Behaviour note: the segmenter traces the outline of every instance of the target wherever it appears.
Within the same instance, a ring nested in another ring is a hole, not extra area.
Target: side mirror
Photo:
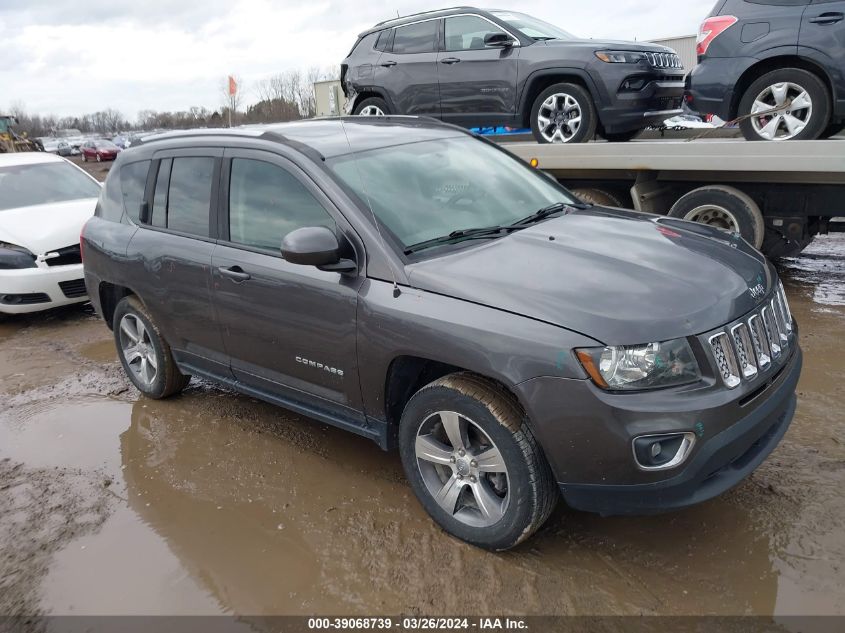
[[[502,48],[508,48],[514,46],[514,41],[508,34],[501,32],[495,32],[493,33],[488,33],[484,38],[484,43],[485,47]]]
[[[281,252],[284,259],[292,264],[307,265],[315,266],[321,270],[345,273],[356,271],[357,267],[354,261],[341,258],[340,246],[335,233],[325,226],[299,228],[287,234],[282,241]]]

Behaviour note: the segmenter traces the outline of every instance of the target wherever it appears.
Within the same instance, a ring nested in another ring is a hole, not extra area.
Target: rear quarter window
[[[120,184],[122,192],[123,206],[127,215],[132,221],[137,223],[139,220],[140,206],[143,200],[147,176],[151,161],[146,160],[122,165],[120,172]]]

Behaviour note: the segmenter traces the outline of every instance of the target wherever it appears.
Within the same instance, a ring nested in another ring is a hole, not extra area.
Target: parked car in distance
[[[557,27],[527,15],[511,11],[488,11],[467,7],[416,14],[383,22],[362,33],[341,67],[341,84],[347,99],[347,112],[362,115],[402,114],[431,116],[469,128],[505,126],[530,129],[539,143],[573,143],[591,141],[597,133],[611,141],[628,141],[643,129],[681,112],[684,70],[679,56],[671,49],[654,44],[581,39]]]
[[[98,182],[81,169],[64,159],[49,153],[14,153],[0,155],[0,313],[19,313],[32,312],[87,300],[82,268],[79,235],[83,225],[93,214],[101,188]]]
[[[740,122],[741,131],[747,140],[813,140],[833,136],[845,127],[845,0],[719,0],[700,28],[697,47],[699,63],[688,76],[690,105],[699,112],[715,115],[726,121],[747,117]]]
[[[560,495],[573,507],[606,515],[661,512],[703,501],[730,489],[758,466],[780,441],[792,419],[801,360],[797,331],[773,265],[739,236],[690,222],[582,203],[556,182],[499,147],[455,126],[409,117],[348,117],[242,129],[193,131],[165,135],[123,152],[108,175],[98,211],[82,230],[86,284],[94,306],[113,331],[119,358],[134,386],[152,399],[179,392],[195,374],[399,449],[408,481],[423,506],[445,530],[471,543],[495,550],[510,548],[531,535],[547,518]]]
[[[80,147],[83,161],[94,160],[98,162],[105,160],[114,160],[121,149],[111,141],[103,139],[98,140],[93,140],[85,141]]]

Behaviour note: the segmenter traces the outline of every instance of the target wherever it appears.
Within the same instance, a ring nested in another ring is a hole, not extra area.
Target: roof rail
[[[403,20],[422,16],[454,10],[466,10],[475,9],[473,7],[462,5],[463,6],[446,7],[438,9],[432,10],[400,16],[379,22],[372,27],[373,28],[381,26],[399,20]]]

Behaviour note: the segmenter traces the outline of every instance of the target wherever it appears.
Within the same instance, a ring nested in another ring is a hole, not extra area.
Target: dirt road
[[[368,441],[195,380],[183,395],[160,403],[142,398],[123,377],[108,329],[85,307],[0,321],[0,614],[374,614],[845,614],[841,591],[845,583],[845,415],[845,238],[821,237],[804,256],[781,266],[792,309],[800,324],[805,359],[797,416],[783,443],[750,479],[725,496],[689,510],[652,518],[602,518],[560,508],[536,537],[514,551],[499,555],[483,552],[448,537],[434,526],[409,492],[396,454],[385,454]]]

